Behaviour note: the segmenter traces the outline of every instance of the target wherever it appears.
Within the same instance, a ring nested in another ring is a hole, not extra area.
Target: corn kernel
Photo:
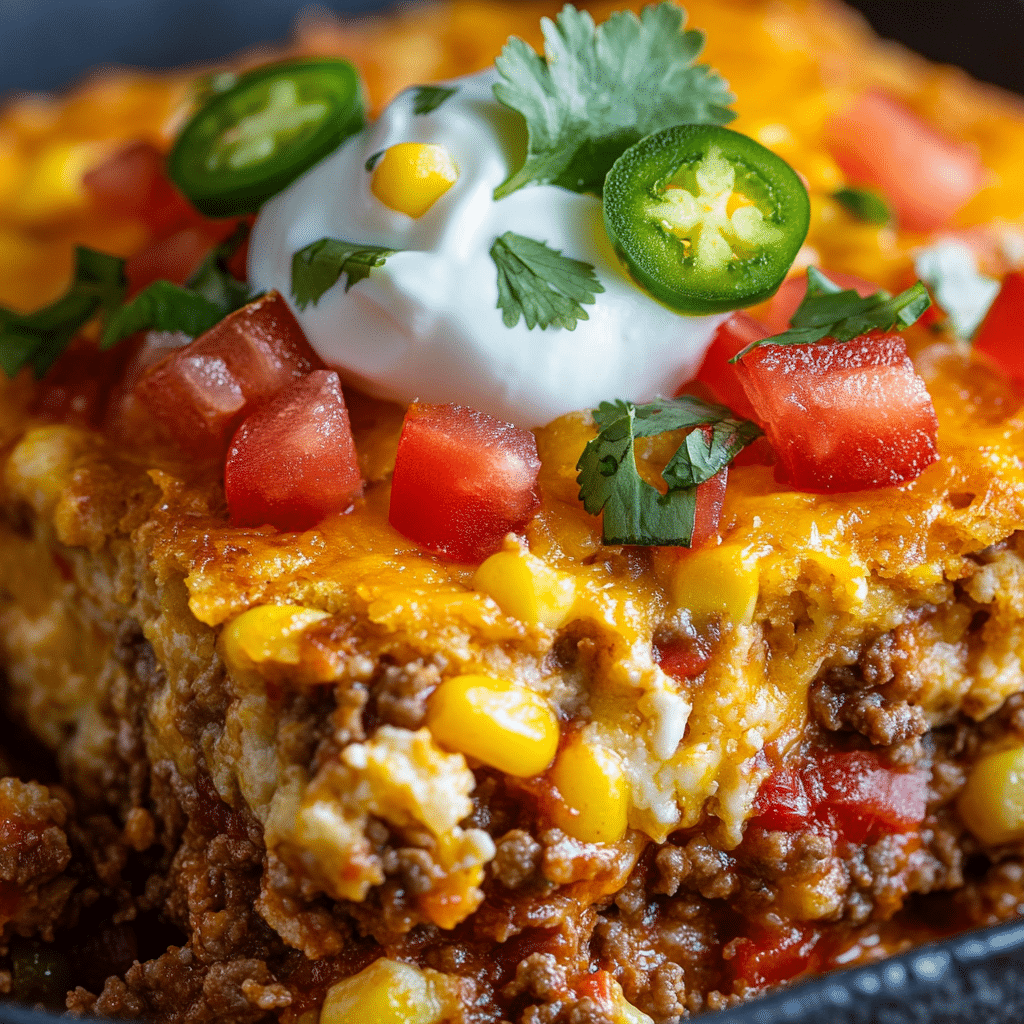
[[[411,965],[382,957],[356,975],[335,984],[329,989],[320,1012],[319,1024],[431,1024],[439,1024],[447,1017],[443,988],[438,982],[444,979],[442,975],[421,970]]]
[[[1024,838],[1024,746],[985,756],[974,765],[957,803],[961,816],[973,834],[985,844],[996,845]]]
[[[565,803],[556,805],[553,815],[556,824],[566,833],[579,841],[590,843],[618,842],[626,834],[629,800],[628,784],[621,760],[614,751],[576,737],[559,754],[549,774]]]
[[[740,546],[726,544],[717,547],[701,549],[679,560],[674,570],[670,586],[671,596],[677,607],[688,608],[697,620],[720,615],[738,624],[752,621],[759,590],[759,580],[755,559]]]
[[[14,495],[28,502],[39,515],[47,515],[52,512],[62,491],[69,485],[77,458],[88,448],[87,436],[74,428],[61,425],[51,425],[29,429],[14,449],[7,462],[4,473],[5,483]]]
[[[248,610],[240,614],[224,628],[221,638],[222,655],[229,666],[239,671],[251,670],[266,662],[296,666],[300,660],[299,639],[304,630],[314,623],[328,617],[328,613],[318,609],[296,605],[263,605]]]
[[[473,588],[490,595],[505,613],[525,623],[557,629],[568,620],[576,599],[576,587],[573,578],[566,573],[549,566],[541,559],[518,547],[516,550],[502,550],[489,557],[480,565],[473,579]]]
[[[463,675],[445,680],[431,696],[426,724],[439,744],[472,757],[509,775],[526,778],[544,771],[551,764],[557,749],[559,730],[557,718],[546,699],[529,688],[512,682],[483,675]]]
[[[459,171],[451,155],[443,146],[423,143],[400,143],[387,148],[372,171],[370,188],[378,200],[389,208],[415,218],[422,216],[458,179]]]

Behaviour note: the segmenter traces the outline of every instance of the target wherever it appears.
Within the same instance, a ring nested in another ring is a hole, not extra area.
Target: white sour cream
[[[490,71],[453,82],[459,91],[428,115],[414,115],[412,91],[397,96],[377,122],[349,140],[264,207],[253,231],[249,256],[250,281],[260,290],[277,289],[290,299],[292,254],[325,236],[402,250],[346,292],[343,278],[314,304],[295,312],[309,340],[324,362],[369,394],[398,401],[457,402],[526,427],[541,425],[559,415],[617,398],[640,401],[671,393],[695,373],[718,324],[728,316],[683,317],[642,292],[623,269],[604,233],[600,200],[552,186],[527,187],[496,203],[492,192],[522,160],[526,135],[521,120],[496,101],[491,90],[496,74]],[[488,250],[505,230],[528,236],[594,266],[603,289],[575,329],[506,327],[497,304],[497,272]],[[386,207],[371,193],[367,158],[399,142],[435,143],[446,147],[460,170],[458,181],[417,220]]]

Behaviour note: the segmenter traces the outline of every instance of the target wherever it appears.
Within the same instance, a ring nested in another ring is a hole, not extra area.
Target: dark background
[[[127,64],[157,68],[218,58],[255,43],[285,39],[296,12],[309,4],[308,0],[0,0],[0,95],[15,89],[46,89],[66,84],[91,67],[107,64]],[[883,36],[899,39],[934,60],[960,64],[977,77],[1024,92],[1024,0],[855,0],[854,5],[864,12]],[[321,0],[320,5],[341,12],[363,13],[383,5],[375,0]]]

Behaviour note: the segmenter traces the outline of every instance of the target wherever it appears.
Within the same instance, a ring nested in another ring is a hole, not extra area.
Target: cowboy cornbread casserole
[[[1024,888],[1024,415],[1019,357],[1024,249],[1024,117],[1015,100],[881,44],[843,10],[824,3],[693,0],[685,24],[706,33],[705,73],[669,4],[597,30],[565,11],[546,42],[573,48],[629,37],[656,65],[665,39],[687,39],[692,112],[624,126],[609,160],[594,137],[563,161],[516,99],[527,50],[507,50],[490,78],[453,79],[488,65],[511,32],[541,51],[540,5],[455,3],[361,24],[306,21],[288,54],[258,55],[215,75],[104,72],[62,98],[16,97],[0,116],[0,451],[0,648],[5,676],[0,791],[0,993],[85,1013],[173,1021],[596,1024],[668,1020],[725,1006],[800,975],[891,953],[925,937],[1014,916]],[[470,193],[479,109],[500,100],[531,132],[499,154],[480,209],[438,247],[422,239]],[[275,157],[271,126],[295,152],[325,110],[344,130],[270,188],[241,173]],[[529,355],[492,387],[470,347],[478,331]],[[367,127],[341,56],[359,70],[381,119]],[[482,249],[472,266],[452,257],[483,222]],[[623,79],[642,74],[620,53],[592,51]],[[451,280],[415,261],[442,249],[457,271]],[[257,87],[288,117],[275,123],[249,102]],[[601,377],[632,324],[616,387]],[[565,339],[583,340],[549,376],[547,358]],[[397,307],[420,332],[404,351]],[[543,101],[560,112],[557,81]]]

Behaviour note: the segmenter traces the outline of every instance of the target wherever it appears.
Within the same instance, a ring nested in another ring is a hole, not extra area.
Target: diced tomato
[[[1000,290],[974,337],[974,348],[994,361],[1004,373],[1017,383],[1024,384],[1024,273],[1018,271],[1007,274]]]
[[[716,399],[729,407],[739,416],[746,419],[753,419],[753,411],[737,375],[735,365],[728,361],[750,344],[768,337],[771,332],[762,324],[743,311],[734,314],[719,327],[705,355],[695,379],[704,383],[711,389]]]
[[[323,365],[308,344],[292,312],[278,292],[271,292],[232,314],[184,348],[172,352],[153,367],[137,384],[134,392],[185,450],[198,457],[212,457],[222,455],[229,437],[246,416],[295,379]]]
[[[407,412],[397,451],[392,486],[389,517],[392,527],[427,549],[459,561],[479,561],[496,551],[507,533],[524,528],[539,506],[537,485],[540,463],[534,434],[469,408],[456,405],[413,404]]]
[[[346,510],[362,492],[362,482],[348,414],[338,376],[334,371],[316,370],[286,385],[270,402],[253,412],[242,424],[231,441],[225,466],[225,489],[231,523],[236,526],[272,525],[282,530],[299,531],[313,527],[329,514]]]
[[[663,671],[679,681],[685,681],[702,674],[710,660],[710,650],[703,642],[686,640],[665,644],[659,643],[655,650],[655,658]]]
[[[930,396],[907,355],[906,344],[900,336],[870,334],[842,344],[829,341],[813,344],[760,346],[737,363],[739,375],[759,422],[778,457],[777,474],[798,488],[811,491],[836,492],[892,486],[914,479],[937,458],[937,422]]]
[[[131,346],[121,346],[105,351],[99,351],[94,343],[79,337],[72,342],[50,369],[35,390],[31,410],[33,414],[45,419],[85,426],[98,426],[103,419],[110,396],[130,357]]]
[[[821,934],[819,930],[807,925],[792,925],[775,928],[759,925],[752,925],[749,935],[735,944],[731,964],[734,976],[745,981],[750,985],[759,988],[776,984],[794,977],[810,967],[814,949]]]
[[[816,753],[800,768],[778,768],[761,784],[755,803],[755,813],[749,825],[770,830],[792,831],[824,825],[846,841],[858,844],[877,840],[881,835],[911,831],[923,821],[926,813],[927,781],[926,774],[918,770],[898,771],[882,764],[876,755],[867,751]]]
[[[851,108],[830,120],[826,127],[828,147],[846,176],[853,182],[875,185],[884,193],[894,208],[901,226],[915,231],[930,231],[946,225],[954,215],[981,187],[985,178],[985,170],[976,152],[967,146],[944,137],[918,115],[896,99],[880,91],[872,90],[861,95]]]
[[[782,333],[788,329],[793,315],[803,299],[807,289],[807,280],[806,273],[787,278],[772,298],[755,308],[758,323],[763,324],[768,336]],[[855,290],[862,298],[880,291],[879,285],[853,275],[825,269],[823,274],[844,290]]]
[[[181,285],[189,279],[212,249],[227,239],[234,229],[235,221],[207,221],[184,227],[150,244],[126,262],[125,271],[131,295],[157,280],[166,280]]]
[[[808,827],[813,821],[811,803],[801,775],[794,769],[778,769],[763,782],[758,792],[755,803],[755,814],[750,823],[769,830],[793,831]]]
[[[114,216],[137,218],[147,224],[155,234],[163,235],[185,224],[203,219],[167,177],[165,156],[154,146],[145,142],[134,142],[121,149],[102,164],[86,173],[83,180],[84,188],[101,211]]]
[[[616,999],[613,984],[613,979],[610,973],[602,970],[588,975],[575,985],[576,995],[580,998],[589,998],[600,1007],[607,1011],[614,1011]]]
[[[877,757],[867,752],[838,752],[820,755],[816,762],[813,786],[817,814],[830,818],[840,835],[851,843],[862,843],[875,840],[882,835],[912,830],[925,819],[928,780],[922,771],[896,771],[881,764]]]

